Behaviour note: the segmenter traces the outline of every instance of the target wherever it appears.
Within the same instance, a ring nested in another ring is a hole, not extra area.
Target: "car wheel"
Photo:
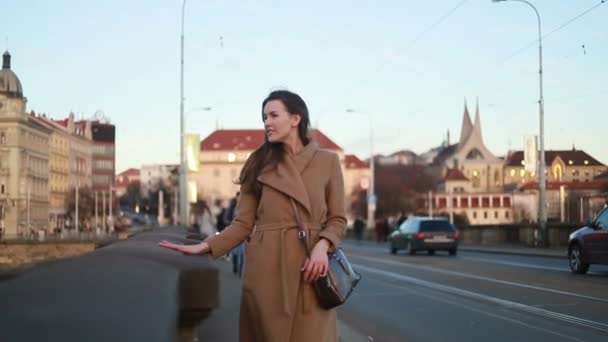
[[[416,252],[412,249],[411,244],[412,243],[408,241],[406,244],[406,248],[405,249],[406,253],[410,255],[414,255],[415,253]]]
[[[455,256],[457,253],[457,248],[451,248],[453,249],[449,249],[449,255],[451,256]]]
[[[427,251],[428,255],[432,255],[431,256],[435,254],[435,250],[429,250]]]
[[[395,248],[391,243],[389,246],[389,250],[390,254],[394,254],[393,255],[397,253],[397,248]]]
[[[578,274],[584,274],[588,271],[589,267],[589,263],[583,262],[580,247],[578,244],[573,244],[570,248],[568,253],[569,257],[569,261],[570,267],[572,272]]]

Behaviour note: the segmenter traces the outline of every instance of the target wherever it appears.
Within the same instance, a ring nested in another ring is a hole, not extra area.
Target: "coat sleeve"
[[[332,245],[329,250],[335,250],[344,236],[346,227],[345,202],[345,198],[344,181],[338,155],[336,153],[332,165],[332,173],[329,181],[326,187],[327,215],[327,221],[324,229],[319,235],[320,238],[324,238],[330,241]]]
[[[231,224],[224,229],[221,233],[210,237],[205,240],[209,245],[211,251],[211,255],[216,258],[224,255],[245,240],[252,232],[255,223],[258,204],[258,199],[253,193],[247,192],[242,192],[236,206],[234,219]]]

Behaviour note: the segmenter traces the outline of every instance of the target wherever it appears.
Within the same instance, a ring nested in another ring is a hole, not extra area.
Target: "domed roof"
[[[3,61],[2,68],[0,71],[0,94],[7,95],[13,97],[23,97],[23,93],[21,84],[18,78],[14,72],[10,68],[11,57],[7,50],[3,55]]]

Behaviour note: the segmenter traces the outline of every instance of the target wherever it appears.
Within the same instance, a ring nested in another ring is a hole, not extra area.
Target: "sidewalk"
[[[202,324],[199,330],[198,337],[198,341],[209,341],[238,342],[239,311],[241,291],[241,283],[239,278],[232,274],[232,264],[222,259],[218,259],[214,264],[219,270],[220,275],[219,279],[220,283],[220,306]],[[353,330],[348,326],[340,321],[338,321],[338,329],[341,342],[369,342],[369,339]]]
[[[503,254],[511,255],[532,256],[563,258],[567,258],[567,247],[557,248],[553,247],[549,248],[535,247],[531,247],[516,245],[482,245],[460,244],[459,249],[460,251],[484,253]],[[380,246],[388,248],[388,246],[386,242],[377,243],[376,241],[366,240],[361,243],[370,246]],[[349,239],[344,241],[348,243],[357,244],[356,240]]]

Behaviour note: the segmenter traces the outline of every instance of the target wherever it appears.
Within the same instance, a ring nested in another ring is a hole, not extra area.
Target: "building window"
[[[556,164],[553,169],[553,176],[556,181],[561,181],[563,177],[563,169],[561,165],[560,164]]]
[[[477,219],[477,212],[473,212],[473,218],[476,219]]]
[[[509,211],[506,211],[505,214],[505,218],[508,219],[509,219],[510,213],[509,215]]]
[[[5,186],[3,183],[0,187],[0,193],[3,194],[5,193]]]
[[[487,219],[488,217],[488,213],[486,212],[484,212],[484,219]]]
[[[498,219],[499,215],[499,214],[496,210],[494,213],[494,218],[497,219]]]
[[[473,188],[476,188],[480,187],[480,181],[479,172],[476,170],[473,171],[472,184]]]
[[[516,173],[516,170],[515,169],[511,169],[510,172],[511,177],[515,177]]]
[[[6,142],[6,136],[4,132],[3,132],[1,133],[0,134],[0,144],[4,145]]]
[[[484,159],[483,155],[478,149],[474,148],[467,154],[466,159],[471,160],[482,160]]]
[[[227,158],[228,158],[228,162],[229,162],[233,163],[232,162],[236,161],[236,154],[232,152],[229,152]]]

